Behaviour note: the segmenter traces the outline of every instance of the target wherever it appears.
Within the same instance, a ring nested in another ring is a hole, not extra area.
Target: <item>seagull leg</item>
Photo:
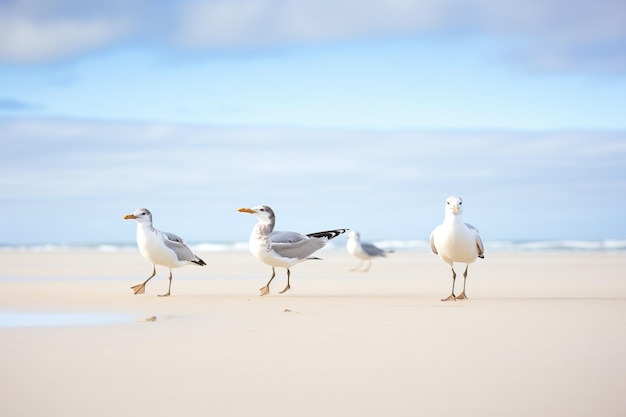
[[[462,293],[455,298],[457,299],[468,299],[466,295],[465,294],[465,286],[468,269],[469,265],[467,265],[463,275],[464,276],[463,289]]]
[[[153,270],[152,274],[147,280],[140,284],[136,285],[130,288],[134,291],[134,295],[140,294],[144,294],[145,292],[145,286],[150,279],[156,275],[156,269],[154,264],[153,266]]]
[[[451,267],[452,273],[452,290],[451,295],[446,298],[441,300],[442,301],[456,300],[456,296],[454,294],[454,286],[456,277],[456,273],[453,268],[454,267]]]
[[[367,267],[363,270],[360,272],[365,272],[369,271],[371,264],[371,259],[366,260],[368,261]]]
[[[363,260],[361,260],[357,266],[354,268],[349,270],[352,271],[357,271],[359,269],[363,262]]]
[[[265,296],[265,295],[269,294],[269,286],[272,280],[274,279],[275,275],[275,269],[276,268],[272,267],[272,275],[270,279],[266,285],[260,289],[261,293],[261,296]]]
[[[169,279],[169,283],[168,290],[166,294],[159,295],[159,297],[166,297],[170,296],[171,285],[172,281],[172,272],[170,269]]]
[[[291,270],[287,269],[287,285],[283,290],[279,292],[281,294],[289,290],[290,288],[290,271]]]

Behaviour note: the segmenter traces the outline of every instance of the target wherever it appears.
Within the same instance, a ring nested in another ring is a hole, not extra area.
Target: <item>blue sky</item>
[[[626,224],[617,219],[626,202],[626,116],[626,4],[622,1],[527,1],[514,6],[491,0],[441,1],[313,1],[239,0],[151,2],[53,0],[0,2],[0,24],[5,34],[0,40],[0,212],[3,243],[75,243],[132,241],[135,229],[120,216],[142,206],[154,211],[156,226],[195,241],[246,240],[253,220],[236,212],[236,207],[269,204],[278,214],[278,227],[306,232],[347,226],[359,230],[364,239],[425,239],[443,216],[442,203],[448,195],[460,194],[466,202],[466,221],[476,225],[485,239],[626,239]]]

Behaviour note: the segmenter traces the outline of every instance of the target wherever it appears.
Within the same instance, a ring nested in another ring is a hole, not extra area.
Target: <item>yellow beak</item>
[[[126,220],[131,219],[136,219],[137,217],[135,215],[131,214],[128,214],[124,216],[125,221]]]
[[[243,212],[253,214],[255,213],[252,209],[248,208],[240,208],[239,207],[238,212]]]

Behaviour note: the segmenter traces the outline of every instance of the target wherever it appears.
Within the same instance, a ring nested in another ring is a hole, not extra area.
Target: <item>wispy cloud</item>
[[[448,39],[490,39],[496,44],[502,59],[523,67],[544,71],[610,72],[619,73],[626,71],[626,25],[622,24],[626,11],[626,3],[620,0],[601,0],[594,2],[583,0],[530,0],[513,4],[490,0],[431,0],[423,1],[403,0],[337,1],[325,0],[187,0],[169,4],[138,1],[85,2],[78,0],[53,0],[43,3],[31,0],[24,0],[0,5],[0,24],[5,34],[0,41],[0,60],[16,63],[32,63],[65,59],[125,41],[155,43],[167,47],[202,51],[231,49],[252,50],[279,46],[396,37],[425,37]]]
[[[494,131],[479,132],[375,131],[313,129],[227,128],[136,123],[132,124],[26,119],[0,122],[4,148],[0,158],[0,214],[4,220],[4,239],[34,242],[53,241],[60,235],[67,241],[120,241],[126,236],[120,215],[144,205],[158,213],[159,225],[173,224],[191,240],[245,240],[250,224],[237,218],[235,209],[243,205],[270,204],[280,213],[280,226],[312,231],[320,227],[348,227],[364,229],[374,238],[424,238],[441,219],[441,205],[449,194],[460,194],[468,201],[468,215],[489,238],[624,238],[624,225],[612,223],[613,211],[626,204],[626,135],[622,132],[553,132],[545,133]]]

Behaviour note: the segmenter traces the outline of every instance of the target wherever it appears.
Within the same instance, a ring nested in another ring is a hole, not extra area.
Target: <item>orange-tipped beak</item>
[[[255,213],[252,209],[248,208],[240,208],[239,207],[238,212],[241,212],[253,214]]]
[[[132,219],[136,219],[136,216],[132,214],[128,214],[123,217],[125,220]]]
[[[453,205],[453,207],[452,208],[454,213],[457,214],[459,212],[459,208],[458,205]]]

